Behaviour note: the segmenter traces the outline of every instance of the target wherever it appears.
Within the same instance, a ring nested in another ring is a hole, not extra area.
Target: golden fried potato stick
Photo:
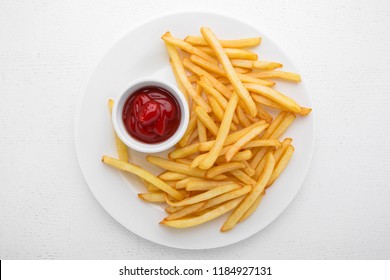
[[[243,169],[244,173],[245,173],[249,176],[251,177],[255,174],[255,170],[251,168],[248,162],[246,161],[248,160],[244,160],[243,163],[247,166]]]
[[[274,169],[275,164],[275,160],[272,153],[267,153],[266,158],[266,163],[262,174],[259,180],[252,190],[252,192],[247,195],[242,202],[233,212],[228,218],[225,222],[221,229],[222,232],[232,229],[240,219],[255,201],[265,188],[271,176]]]
[[[117,132],[114,132],[118,156],[121,161],[129,162],[129,159],[127,147],[118,136],[116,133]],[[108,100],[108,104],[110,115],[112,115],[112,111],[114,104],[114,100],[110,99]]]
[[[209,190],[200,194],[190,197],[189,197],[177,202],[173,202],[168,199],[166,199],[167,204],[171,205],[172,206],[182,206],[189,205],[208,200],[212,198],[233,190],[241,188],[242,186],[238,184],[230,184],[228,185],[222,185]]]
[[[181,180],[189,177],[188,176],[188,175],[178,173],[170,171],[166,171],[162,173],[158,176],[158,177],[163,180]]]
[[[258,114],[259,118],[262,119],[266,120],[269,123],[271,123],[273,119],[272,115],[271,115],[263,109],[262,105],[258,103],[255,105],[257,106]]]
[[[206,191],[214,188],[220,186],[232,184],[237,183],[233,181],[221,181],[207,180],[201,179],[203,180],[187,182],[186,191]]]
[[[161,38],[162,39],[168,44],[177,47],[190,54],[194,54],[207,60],[213,63],[218,64],[218,63],[215,59],[198,48],[193,46],[190,44],[180,39],[176,38],[173,37],[170,32],[166,32]]]
[[[183,199],[183,195],[159,178],[151,174],[151,173],[136,165],[118,160],[107,156],[103,156],[102,159],[103,163],[124,171],[134,174],[151,183],[160,189],[173,197],[178,200]]]
[[[207,103],[202,99],[200,95],[198,95],[192,86],[188,79],[188,78],[178,54],[177,50],[174,46],[167,43],[166,42],[166,47],[175,69],[178,77],[186,90],[187,94],[191,97],[194,102],[200,106],[201,106],[208,112],[212,111],[211,110],[211,109]],[[170,38],[167,34],[166,38]]]
[[[173,64],[172,59],[169,60],[171,67],[171,68],[175,77],[179,90],[182,92],[186,99],[188,104],[189,104],[189,98],[186,90],[180,79],[180,77],[178,73],[178,71],[175,64]],[[188,76],[188,80],[191,82],[190,78]],[[197,79],[196,75],[195,78]]]
[[[181,139],[178,143],[177,146],[182,147],[186,146],[189,142],[190,144],[189,138],[190,140],[191,135],[195,129],[195,128],[197,124],[197,117],[195,112],[193,110],[190,115],[190,118],[188,126],[186,131]]]
[[[246,167],[244,163],[242,162],[229,162],[231,163],[226,163],[216,166],[213,167],[208,170],[206,174],[206,178],[212,178],[220,174],[228,172],[234,170],[238,169],[242,169]]]
[[[237,152],[230,161],[230,162],[245,161],[249,160],[252,156],[253,155],[251,150],[245,150],[243,151]],[[224,156],[219,156],[216,161],[217,165],[218,164],[228,163],[228,162]]]
[[[186,164],[170,161],[166,159],[155,156],[150,156],[150,155],[146,157],[147,161],[154,165],[158,166],[164,169],[175,172],[184,174],[195,177],[200,177],[204,178],[206,173],[206,170],[202,170],[198,168],[190,168],[190,166]]]
[[[179,228],[184,228],[196,226],[204,223],[214,219],[228,212],[236,207],[243,199],[243,197],[239,197],[237,198],[224,203],[216,208],[206,212],[199,216],[195,217],[170,221],[168,221],[164,220],[159,223],[170,227]]]
[[[241,74],[245,74],[251,72],[251,69],[244,68],[238,67],[234,67],[234,71],[235,69],[236,73]]]
[[[190,59],[192,62],[206,70],[210,71],[217,74],[218,75],[225,77],[226,75],[225,71],[217,65],[214,64],[200,57],[191,54]],[[276,83],[269,81],[260,79],[252,77],[248,75],[242,74],[244,73],[248,73],[247,69],[243,68],[234,68],[235,71],[238,77],[241,81],[242,82],[254,83],[266,86],[272,86]],[[229,82],[231,81],[228,78]]]
[[[166,221],[172,220],[176,220],[178,219],[186,216],[201,209],[206,203],[204,200],[203,202],[201,202],[187,206],[171,214],[166,217],[165,218]]]
[[[273,89],[269,87],[263,86],[258,84],[248,83],[244,83],[245,86],[248,91],[256,93],[268,98],[271,100],[288,109],[295,113],[299,113],[301,111],[301,107],[292,99]]]
[[[292,155],[294,152],[294,147],[290,145],[287,148],[287,149],[280,159],[278,163],[277,163],[269,181],[267,185],[267,187],[271,186],[273,183],[279,176],[283,171],[287,165],[292,156]]]
[[[173,151],[168,155],[169,159],[173,160],[175,159],[184,158],[199,151],[199,149],[200,143],[196,143],[180,148],[178,148]]]
[[[234,170],[229,173],[231,174],[245,184],[251,185],[255,185],[256,183],[256,181],[249,176],[244,172],[241,170]]]
[[[188,139],[188,144],[194,144],[196,139],[198,138],[198,131],[196,128],[192,133]],[[199,142],[198,140],[197,142]]]
[[[295,119],[296,117],[295,115],[289,112],[287,112],[284,118],[278,126],[274,131],[269,137],[271,139],[278,139],[287,129]]]
[[[197,177],[189,177],[184,179],[183,179],[176,183],[175,186],[176,189],[185,189],[188,183],[191,182],[204,180],[203,178]]]
[[[285,131],[291,124],[295,118],[295,117],[292,113],[286,112],[281,112],[276,118],[274,121],[261,137],[261,139],[278,139]],[[264,147],[263,147],[258,150],[257,150],[255,155],[252,159],[250,165],[253,169],[257,169],[257,174],[260,172],[257,167],[262,159],[264,154],[267,152],[268,148]]]
[[[187,76],[188,80],[192,83],[196,83],[199,79],[199,76],[195,74],[190,74],[192,75]]]
[[[219,92],[223,94],[226,98],[230,99],[232,94],[232,91],[228,89],[225,85],[220,82],[212,75],[200,67],[191,62],[188,58],[184,58],[183,60],[183,64],[186,68],[200,77],[205,76]]]
[[[247,127],[251,125],[251,123],[247,117],[242,109],[238,106],[237,106],[236,110],[237,116],[239,121],[242,126],[243,127]]]
[[[253,72],[249,74],[250,76],[258,78],[279,78],[295,82],[301,82],[301,78],[299,74],[289,72],[279,71],[264,71],[260,72]]]
[[[244,149],[256,147],[279,147],[281,146],[281,142],[279,140],[275,139],[260,139],[258,140],[253,140],[244,145],[243,148]]]
[[[149,192],[161,192],[161,190],[152,184],[148,182],[146,182],[146,186]]]
[[[265,191],[263,191],[257,198],[255,201],[245,213],[240,219],[239,222],[241,222],[245,220],[256,210],[265,194]]]
[[[279,63],[275,62],[262,61],[258,61],[239,59],[231,59],[232,66],[245,68],[252,69],[271,70],[282,67],[283,65]]]
[[[245,104],[247,108],[250,115],[254,117],[257,113],[257,109],[255,104],[252,98],[247,90],[240,80],[231,64],[229,59],[214,33],[208,28],[202,26],[201,32],[206,41],[207,41],[214,51],[224,70],[227,76],[240,98]]]
[[[237,131],[230,134],[226,137],[226,140],[223,145],[226,146],[230,145],[234,143],[239,140],[239,139],[253,128],[267,123],[263,120],[262,120],[260,121],[240,130]],[[203,152],[210,151],[215,145],[215,140],[210,140],[212,141],[205,142],[200,144],[199,149],[199,150]]]
[[[195,112],[197,115],[197,117],[205,126],[214,136],[217,136],[218,134],[219,129],[218,127],[213,120],[202,107],[198,106],[195,108]]]
[[[221,46],[231,48],[244,48],[253,47],[258,45],[262,42],[260,37],[254,37],[252,38],[237,39],[229,40],[219,40]],[[203,37],[199,36],[188,36],[183,40],[193,45],[197,45],[208,46],[207,42]]]
[[[202,211],[225,202],[236,198],[244,195],[248,193],[252,190],[252,186],[250,185],[245,185],[245,186],[239,189],[235,190],[229,192],[216,197],[210,199],[206,201],[204,205],[196,211]]]
[[[148,202],[158,203],[162,203],[165,202],[165,198],[166,194],[163,192],[153,192],[151,193],[139,193],[138,196],[141,199]]]
[[[275,85],[275,82],[270,81],[257,78],[252,77],[247,74],[241,74],[239,73],[237,74],[240,79],[243,83],[252,83],[261,85],[269,87]]]
[[[207,137],[207,132],[206,128],[202,122],[198,119],[197,121],[197,125],[198,131],[199,142],[207,142],[208,138]],[[213,111],[214,111],[212,106],[211,106],[212,110]],[[211,105],[211,101],[210,104]]]
[[[280,146],[276,151],[275,149],[274,155],[276,164],[278,164],[278,163],[280,159],[283,155],[287,149],[290,145],[293,139],[291,138],[285,138],[281,144],[281,148]]]
[[[235,48],[223,48],[224,51],[229,59],[238,59],[257,60],[259,56],[255,53],[247,50]],[[209,47],[203,46],[199,46],[198,49],[209,55],[214,57],[216,55],[213,49]]]
[[[177,206],[179,207],[171,206],[167,206],[165,209],[165,211],[169,214],[175,213],[176,212],[184,208],[186,206]]]
[[[251,130],[230,147],[229,151],[225,154],[225,157],[227,162],[231,161],[234,156],[248,143],[262,132],[270,125],[266,124],[265,124],[260,126],[256,127]]]
[[[237,94],[233,94],[233,95],[229,101],[225,113],[224,117],[221,124],[213,146],[207,156],[198,166],[202,169],[208,169],[212,167],[224,145],[226,139],[229,133],[230,127],[233,117],[235,109],[238,103],[238,98]]]

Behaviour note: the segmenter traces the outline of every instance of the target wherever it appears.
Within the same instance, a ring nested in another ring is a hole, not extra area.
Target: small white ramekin
[[[142,78],[134,81],[127,85],[127,86],[122,92],[119,98],[115,101],[112,113],[113,126],[120,139],[130,148],[140,152],[149,153],[155,153],[167,150],[176,144],[183,136],[188,126],[189,118],[189,110],[187,102],[184,96],[176,86],[164,80],[153,78]],[[148,86],[160,87],[170,92],[177,101],[179,105],[181,113],[180,123],[176,132],[169,138],[163,142],[155,143],[145,143],[138,140],[131,136],[127,131],[123,123],[122,114],[124,105],[129,96],[139,89]]]

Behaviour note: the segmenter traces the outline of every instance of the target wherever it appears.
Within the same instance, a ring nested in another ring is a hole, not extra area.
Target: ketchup
[[[127,99],[123,108],[122,117],[125,128],[130,135],[140,141],[147,143],[158,143],[168,139],[175,133],[179,125],[181,117],[181,111],[177,100],[166,90],[162,88],[150,86],[139,89],[136,91]]]

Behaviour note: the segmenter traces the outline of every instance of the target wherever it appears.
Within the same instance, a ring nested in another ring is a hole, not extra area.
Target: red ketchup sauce
[[[180,107],[178,101],[165,89],[158,87],[150,86],[152,87],[144,87],[136,91],[127,99],[123,108],[122,117],[125,128],[130,135],[140,141],[147,143],[158,143],[168,139],[175,133],[179,126],[181,115]]]

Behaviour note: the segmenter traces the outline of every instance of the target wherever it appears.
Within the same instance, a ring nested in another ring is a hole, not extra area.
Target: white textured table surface
[[[390,90],[390,1],[190,1],[110,1],[106,0],[82,1],[10,1],[0,1],[0,234],[0,259],[11,259],[210,259],[297,259],[390,259],[390,254]],[[285,49],[300,70],[309,91],[313,96],[316,119],[316,146],[311,168],[305,183],[294,201],[280,217],[264,230],[245,241],[219,249],[199,251],[176,250],[155,244],[136,236],[121,226],[106,213],[96,201],[85,182],[78,165],[73,142],[74,115],[80,89],[108,48],[136,23],[171,11],[202,10],[231,14],[257,26]]]

